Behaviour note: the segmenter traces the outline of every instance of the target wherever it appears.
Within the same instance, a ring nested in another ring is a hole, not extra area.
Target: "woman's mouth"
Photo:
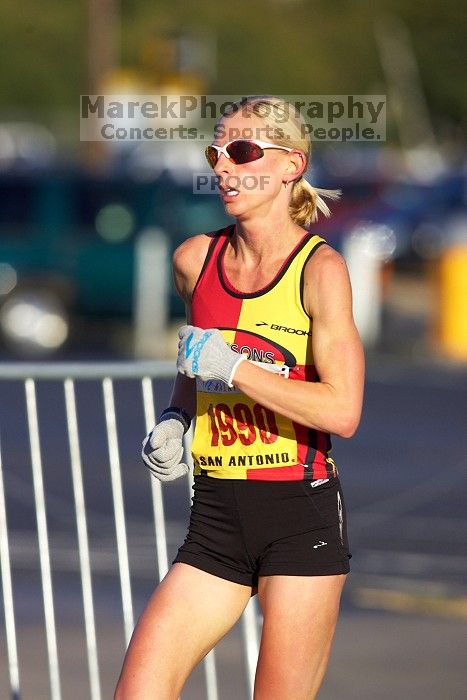
[[[239,195],[239,190],[238,190],[234,188],[229,188],[220,186],[220,190],[222,198],[225,200],[229,199],[233,199]]]

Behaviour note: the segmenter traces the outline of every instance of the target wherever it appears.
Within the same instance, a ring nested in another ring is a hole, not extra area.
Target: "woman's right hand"
[[[179,420],[172,418],[163,419],[163,418],[146,437],[142,443],[143,447],[141,455],[144,462],[154,476],[161,481],[172,481],[182,476],[188,472],[188,466],[181,462],[183,454],[183,442],[184,428],[182,424]]]

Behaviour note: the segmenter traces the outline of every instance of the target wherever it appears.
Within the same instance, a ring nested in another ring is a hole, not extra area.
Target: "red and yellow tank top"
[[[249,359],[267,370],[282,374],[285,381],[319,381],[312,357],[312,321],[305,311],[302,300],[304,266],[311,256],[325,241],[317,235],[306,234],[290,254],[273,280],[265,287],[254,293],[241,293],[230,284],[224,272],[223,256],[235,226],[217,231],[210,244],[206,258],[192,296],[192,324],[203,329],[218,328],[226,341],[234,351],[247,354]],[[331,443],[329,434],[303,426],[254,401],[235,387],[231,388],[219,380],[202,381],[197,379],[197,410],[192,452],[196,474],[205,474],[218,478],[278,481],[323,479],[336,475],[336,467],[329,455]]]

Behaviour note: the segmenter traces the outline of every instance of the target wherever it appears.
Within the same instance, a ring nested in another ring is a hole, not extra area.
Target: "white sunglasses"
[[[219,158],[221,153],[223,154],[235,164],[242,164],[258,160],[264,156],[264,150],[269,149],[277,149],[289,152],[295,149],[257,140],[235,139],[222,146],[212,144],[206,147],[205,154],[209,165],[214,168]]]

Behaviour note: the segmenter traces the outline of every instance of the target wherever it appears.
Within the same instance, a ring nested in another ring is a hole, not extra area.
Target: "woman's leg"
[[[251,588],[225,580],[183,563],[176,563],[154,592],[134,631],[125,659],[115,695],[116,700],[177,700],[183,686],[194,667],[232,627],[241,615],[251,596]]]
[[[264,576],[259,579],[258,594],[264,617],[263,628],[255,685],[254,700],[313,700],[317,694],[326,670],[338,615],[341,592],[346,578],[344,574],[327,576]]]

